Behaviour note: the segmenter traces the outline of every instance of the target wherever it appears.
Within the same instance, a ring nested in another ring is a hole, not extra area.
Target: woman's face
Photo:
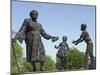
[[[37,19],[38,15],[38,12],[34,11],[33,13],[32,11],[30,15],[32,19]]]

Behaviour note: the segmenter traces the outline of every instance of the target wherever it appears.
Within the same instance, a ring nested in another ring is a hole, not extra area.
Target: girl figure
[[[56,57],[60,59],[62,66],[62,67],[65,71],[66,68],[65,65],[64,65],[67,58],[66,52],[69,50],[69,47],[67,43],[66,44],[67,38],[66,36],[63,36],[62,41],[58,46],[55,46],[56,49],[59,49],[56,55]],[[67,46],[67,50],[66,48]]]

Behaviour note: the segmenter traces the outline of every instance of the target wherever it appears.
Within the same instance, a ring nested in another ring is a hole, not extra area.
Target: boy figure
[[[56,57],[60,59],[63,69],[65,70],[66,68],[64,64],[65,64],[67,57],[66,53],[68,52],[66,51],[69,50],[69,47],[67,43],[66,44],[67,38],[66,36],[63,36],[62,40],[64,40],[57,46],[54,47],[57,49],[59,49],[56,55]],[[66,48],[67,46],[67,49]]]
[[[74,43],[76,45],[81,42],[84,41],[86,42],[87,46],[85,54],[84,67],[84,68],[89,69],[88,58],[89,56],[91,60],[91,65],[95,65],[93,64],[94,62],[93,49],[93,44],[88,32],[87,33],[86,27],[87,29],[87,25],[85,24],[81,24],[81,28],[82,34],[81,33],[80,38],[75,41],[71,42]]]
[[[36,10],[32,10],[30,13],[30,17],[32,18],[25,19],[22,26],[18,32],[15,37],[16,38],[12,40],[15,42],[16,40],[20,40],[19,41],[21,44],[23,40],[25,41],[26,45],[26,58],[27,62],[31,62],[33,67],[33,71],[36,71],[36,68],[35,63],[38,62],[40,63],[40,71],[44,71],[44,65],[45,55],[45,51],[41,38],[41,36],[48,40],[51,39],[53,43],[54,42],[58,40],[58,37],[52,36],[46,33],[42,27],[42,25],[41,24],[37,22],[38,12]]]

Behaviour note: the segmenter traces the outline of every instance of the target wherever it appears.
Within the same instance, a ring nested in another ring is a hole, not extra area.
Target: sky
[[[86,46],[85,42],[83,42],[79,44],[76,46],[72,44],[73,39],[74,40],[77,40],[80,36],[81,33],[80,28],[81,24],[83,23],[87,24],[87,31],[88,31],[93,42],[94,47],[93,50],[95,56],[96,39],[95,41],[96,37],[95,35],[96,31],[95,33],[96,29],[95,31],[96,24],[95,21],[96,15],[95,6],[79,5],[65,4],[49,3],[44,3],[32,2],[16,1],[12,1],[12,30],[16,31],[17,33],[18,31],[22,25],[22,24],[24,20],[24,19],[29,18],[30,18],[29,14],[32,9],[37,10],[39,14],[38,18],[38,22],[41,23],[43,28],[44,28],[45,32],[53,36],[59,36],[59,40],[56,42],[52,42],[51,40],[47,40],[43,38],[42,37],[42,41],[43,43],[45,48],[46,54],[50,56],[55,60],[56,56],[56,54],[58,50],[54,48],[55,45],[59,45],[59,44],[62,40],[63,35],[68,37],[68,41],[67,42],[70,48],[75,47],[81,51],[84,52],[86,51]],[[24,49],[24,56],[26,56],[25,53],[25,42],[22,44],[21,44]]]

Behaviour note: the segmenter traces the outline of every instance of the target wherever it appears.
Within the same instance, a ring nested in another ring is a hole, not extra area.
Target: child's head
[[[81,24],[81,31],[84,31],[87,27],[87,25],[85,24]]]
[[[65,41],[67,41],[67,36],[63,36],[62,40]]]

